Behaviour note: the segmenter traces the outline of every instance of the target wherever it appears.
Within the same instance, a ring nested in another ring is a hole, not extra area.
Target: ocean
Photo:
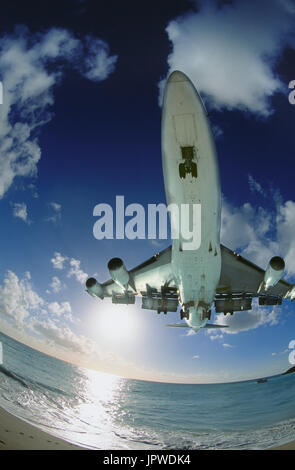
[[[169,384],[127,379],[75,366],[38,352],[0,333],[0,340],[3,346],[3,363],[0,367],[0,406],[15,415],[57,436],[90,448],[104,450],[125,450],[258,449],[264,449],[295,440],[295,374],[271,377],[264,384],[254,381],[220,384],[198,385]]]

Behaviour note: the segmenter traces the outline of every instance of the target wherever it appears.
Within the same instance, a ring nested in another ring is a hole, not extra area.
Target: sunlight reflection
[[[96,431],[91,437],[88,433],[88,440],[92,441],[92,445],[96,443],[98,433],[100,445],[105,446],[109,445],[112,441],[114,437],[114,432],[115,426],[114,421],[120,405],[121,390],[124,382],[123,378],[108,374],[103,373],[96,371],[83,369],[80,383],[80,395],[82,399],[75,409],[75,413],[81,422],[86,424],[91,423],[92,427]]]
[[[93,370],[88,370],[84,369],[85,380],[84,385],[85,389],[85,393],[90,401],[97,403],[98,402],[106,405],[110,402],[112,402],[115,394],[119,390],[122,383],[122,378],[117,376]]]

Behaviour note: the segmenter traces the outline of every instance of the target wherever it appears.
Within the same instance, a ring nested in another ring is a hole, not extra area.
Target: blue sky
[[[292,0],[215,2],[165,1],[143,4],[110,1],[106,3],[70,0],[61,4],[53,1],[48,7],[35,2],[4,2],[0,22],[0,78],[3,83],[4,99],[0,107],[0,209],[1,213],[0,302],[0,331],[45,352],[75,363],[130,377],[177,382],[217,382],[239,380],[278,373],[288,368],[289,341],[295,338],[294,306],[286,301],[283,306],[263,308],[215,319],[228,325],[226,332],[189,334],[166,328],[164,324],[178,321],[178,314],[161,315],[140,309],[140,303],[131,307],[112,306],[109,300],[99,303],[86,294],[84,284],[88,276],[94,276],[101,282],[109,278],[107,264],[110,258],[120,256],[129,269],[169,245],[169,241],[133,240],[96,240],[93,235],[93,207],[102,202],[114,206],[116,195],[124,195],[127,204],[135,202],[144,205],[165,202],[161,158],[161,99],[164,81],[171,70],[179,69],[187,73],[204,98],[216,140],[223,195],[221,241],[265,269],[271,256],[279,254],[286,260],[285,278],[294,283],[295,274],[294,121],[295,106],[289,102],[289,82],[294,79],[295,43],[294,33],[295,5]]]

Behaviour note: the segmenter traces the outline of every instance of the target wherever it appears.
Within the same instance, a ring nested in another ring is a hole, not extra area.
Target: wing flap
[[[137,295],[147,292],[147,286],[151,291],[155,291],[161,293],[161,288],[164,286],[168,286],[171,288],[176,289],[171,267],[171,245],[169,247],[158,253],[139,265],[129,271],[130,276]],[[122,294],[122,288],[112,280],[109,280],[102,284],[103,292],[105,297],[111,297],[115,294]]]
[[[264,278],[265,271],[253,263],[236,253],[222,245],[221,246],[221,250],[222,264],[220,280],[217,290],[217,294],[229,294],[236,293],[249,294],[257,296],[259,288]],[[270,289],[268,293],[272,296],[284,297],[293,286],[285,280],[280,280],[274,287]]]

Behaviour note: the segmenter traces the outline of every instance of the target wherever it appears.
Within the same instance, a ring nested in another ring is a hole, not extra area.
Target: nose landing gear
[[[187,311],[185,311],[181,309],[180,312],[180,318],[181,320],[185,318],[188,319],[189,319],[189,312]]]
[[[179,175],[181,179],[183,179],[187,176],[185,175],[191,173],[192,177],[197,178],[198,174],[197,170],[197,166],[194,160],[195,158],[195,151],[194,147],[181,147],[182,158],[184,162],[179,164]]]

